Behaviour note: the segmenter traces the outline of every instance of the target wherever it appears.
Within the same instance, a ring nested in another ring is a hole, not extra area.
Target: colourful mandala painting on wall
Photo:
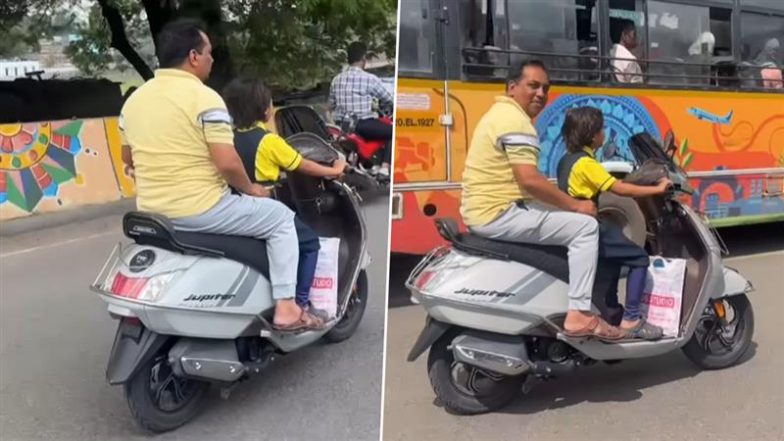
[[[75,159],[82,147],[79,138],[83,121],[73,121],[54,130],[50,122],[23,124],[8,124],[0,125],[0,204],[9,203],[27,212],[32,212],[44,198],[56,198],[61,185],[73,180],[77,182],[81,179],[77,176]]]
[[[540,158],[539,167],[540,171],[550,177],[556,177],[558,163],[566,151],[565,144],[561,133],[566,111],[576,107],[586,106],[600,109],[603,114],[606,140],[605,145],[614,144],[620,158],[632,159],[633,155],[627,141],[634,135],[643,132],[648,132],[655,138],[660,138],[659,128],[647,109],[639,100],[633,97],[615,96],[567,95],[560,95],[548,106],[536,120],[536,128],[540,138]]]

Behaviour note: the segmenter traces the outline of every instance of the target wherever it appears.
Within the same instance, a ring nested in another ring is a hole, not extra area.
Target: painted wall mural
[[[560,133],[565,111],[572,107],[589,106],[599,108],[604,114],[607,141],[614,143],[621,157],[632,158],[627,139],[645,130],[660,140],[670,128],[675,133],[677,149],[674,160],[692,175],[691,182],[695,193],[685,201],[712,219],[715,225],[727,225],[781,218],[784,214],[784,101],[781,94],[655,90],[556,86],[551,91],[548,105],[535,121],[541,144],[539,169],[550,177],[555,177],[557,163],[566,150]],[[474,126],[502,91],[499,84],[460,82],[450,83],[449,113],[453,116],[449,130],[439,123],[444,110],[443,82],[402,78],[398,83],[398,94],[394,178],[395,184],[426,185],[431,189],[401,192],[402,221],[393,222],[393,251],[416,253],[426,252],[439,242],[432,219],[447,216],[459,219],[460,193],[458,189]],[[734,175],[734,170],[760,170],[756,173]],[[450,132],[447,157],[446,129]],[[437,189],[441,184],[450,190]]]
[[[721,172],[739,169],[769,169],[781,167],[784,154],[784,105],[777,101],[761,100],[741,100],[717,102],[705,94],[703,99],[685,98],[671,94],[642,97],[599,95],[565,94],[555,96],[535,122],[542,144],[539,167],[542,172],[555,178],[557,163],[566,151],[560,132],[566,110],[583,105],[601,109],[605,118],[606,144],[615,143],[621,157],[633,158],[627,140],[633,135],[644,131],[659,139],[670,129],[674,131],[678,147],[674,160],[688,172],[720,172],[715,175],[691,178],[695,193],[684,201],[714,220],[733,218],[735,223],[742,217],[776,215],[784,212],[784,198],[775,195],[780,194],[784,183],[784,170],[774,173],[766,172],[733,176],[720,176]]]
[[[121,161],[121,142],[116,118],[73,120],[0,125],[0,220],[7,220],[26,216],[36,213],[50,212],[88,204],[98,204],[133,196],[135,192],[133,181]]]

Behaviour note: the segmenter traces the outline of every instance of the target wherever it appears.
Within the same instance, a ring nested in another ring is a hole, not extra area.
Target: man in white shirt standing
[[[629,83],[643,83],[642,69],[637,62],[637,58],[631,51],[638,46],[636,30],[634,22],[630,20],[623,20],[620,24],[620,34],[617,41],[613,46],[609,55],[613,58],[612,66],[615,77],[618,82]]]

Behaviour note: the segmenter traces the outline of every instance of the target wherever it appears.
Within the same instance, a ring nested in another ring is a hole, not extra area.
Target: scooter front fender
[[[124,318],[120,320],[106,370],[106,377],[109,384],[114,385],[123,384],[127,382],[138,372],[139,368],[155,356],[171,337],[155,333],[133,319]]]
[[[735,269],[730,267],[724,266],[723,268],[724,288],[723,292],[712,295],[711,298],[717,299],[718,298],[728,297],[741,294],[746,294],[752,292],[754,289],[750,281],[749,281]]]
[[[429,316],[428,315],[426,323],[417,340],[408,355],[407,361],[412,362],[414,361],[429,348],[450,329],[455,325],[453,325],[438,321]]]

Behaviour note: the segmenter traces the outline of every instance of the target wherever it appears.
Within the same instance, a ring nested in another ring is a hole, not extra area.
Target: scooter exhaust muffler
[[[185,338],[178,341],[169,352],[169,362],[176,375],[194,379],[231,383],[238,380],[247,372],[247,368],[238,358],[236,346],[233,340],[198,340]]]
[[[528,357],[524,341],[520,338],[477,331],[468,331],[453,339],[451,347],[455,360],[482,369],[509,376],[518,376],[529,372],[533,366]]]

